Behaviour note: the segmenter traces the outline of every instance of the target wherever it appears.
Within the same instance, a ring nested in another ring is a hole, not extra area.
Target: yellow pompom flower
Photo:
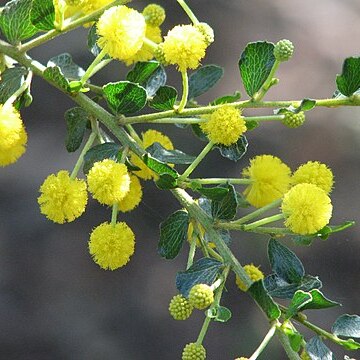
[[[98,45],[108,53],[113,58],[125,61],[133,56],[141,49],[145,35],[146,27],[145,20],[142,14],[141,14],[135,10],[122,5],[120,6],[113,7],[105,11],[97,23]]]
[[[282,197],[286,192],[289,189],[291,177],[291,169],[278,158],[270,155],[260,155],[250,160],[250,166],[244,169],[242,173],[244,177],[250,178],[253,182],[245,189],[244,194],[248,202],[255,207],[262,207]]]
[[[294,185],[302,183],[306,183],[313,184],[323,189],[326,193],[330,193],[332,189],[334,181],[333,173],[332,173],[331,169],[324,164],[317,161],[310,161],[305,164],[301,165],[294,173],[291,181]]]
[[[217,144],[221,144],[227,146],[231,145],[237,142],[241,135],[247,130],[244,119],[241,115],[239,110],[230,105],[225,105],[215,111],[209,116],[209,120],[200,124],[201,129],[206,133],[209,139],[213,142]]]
[[[285,218],[285,226],[295,233],[303,235],[314,234],[328,224],[332,214],[332,207],[331,200],[324,190],[315,185],[305,183],[296,185],[287,192],[284,197],[281,208]]]
[[[128,173],[126,165],[118,163],[110,159],[105,159],[95,163],[87,175],[87,180],[89,189],[94,199],[98,200],[101,204],[112,205],[124,199],[130,188],[130,177]]]
[[[26,149],[25,147],[27,142],[27,134],[25,130],[24,125],[19,113],[12,105],[4,106],[0,104],[0,166],[4,167],[11,164],[15,162],[22,156]]]
[[[56,174],[52,174],[47,177],[39,189],[41,194],[38,198],[41,213],[54,222],[62,224],[66,222],[71,222],[80,216],[85,210],[88,198],[87,194],[85,181],[81,179],[71,179],[68,171],[62,170]]]
[[[80,3],[77,5],[81,5],[81,10],[86,14],[90,14],[106,6],[113,2],[113,0],[81,0],[79,1],[74,1]]]
[[[139,180],[136,176],[132,175],[130,175],[130,187],[129,191],[125,196],[118,204],[118,209],[123,212],[131,211],[132,210],[136,207],[138,206],[141,201],[142,197],[143,194],[141,185]]]
[[[260,280],[263,279],[264,279],[264,275],[260,269],[253,264],[248,264],[243,267],[246,273],[247,273],[251,280],[255,282]],[[236,277],[236,284],[240,290],[245,291],[249,290],[248,289],[248,288],[242,280],[237,276]]]
[[[164,53],[165,59],[169,64],[177,65],[180,71],[184,71],[189,68],[192,69],[196,69],[200,64],[200,60],[204,57],[207,46],[204,36],[197,28],[191,25],[178,25],[168,32],[167,36],[165,38],[162,49]]]
[[[90,236],[89,245],[88,243],[90,253],[93,258],[94,262],[104,269],[115,270],[125,265],[133,254],[135,246],[135,237],[133,232],[125,222],[121,222],[114,225],[107,223],[102,223],[93,230]]]
[[[165,135],[158,131],[151,129],[142,134],[142,144],[145,150],[156,142],[160,143],[165,149],[170,150],[174,149],[173,145],[170,139]],[[138,171],[133,171],[136,175],[145,180],[155,179],[157,176],[152,170],[148,169],[141,159],[137,156],[135,154],[131,154],[131,160],[132,164],[142,169]]]
[[[146,44],[143,44],[143,45],[139,51],[133,56],[125,60],[125,64],[128,66],[134,63],[139,62],[149,61],[149,60],[153,59],[154,55],[153,51],[152,50],[148,48]],[[157,44],[161,43],[162,39],[161,33],[161,29],[159,27],[155,27],[147,24],[146,27],[146,35],[145,33],[146,38],[152,41]]]

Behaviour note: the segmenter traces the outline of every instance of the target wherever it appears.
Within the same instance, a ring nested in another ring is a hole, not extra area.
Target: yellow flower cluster
[[[260,155],[250,160],[250,166],[244,169],[242,174],[245,178],[249,178],[253,182],[245,189],[244,194],[248,202],[255,207],[262,207],[282,197],[290,187],[291,175],[291,169],[278,158],[270,155]]]
[[[209,139],[213,142],[217,144],[221,144],[227,146],[231,145],[237,142],[241,135],[247,130],[244,119],[241,115],[239,110],[230,105],[225,105],[215,111],[210,115],[209,120],[200,124],[201,129],[206,133]]]
[[[132,57],[141,49],[145,35],[146,29],[146,24],[143,15],[133,9],[123,6],[117,6],[106,10],[100,18],[97,24],[97,34],[99,35],[98,44],[100,48],[105,49],[108,54],[113,58],[125,61]]]
[[[119,202],[125,198],[130,189],[130,177],[127,170],[127,167],[123,164],[118,163],[110,159],[105,159],[95,163],[87,175],[87,180],[89,189],[94,199],[98,200],[101,204],[112,205]]]
[[[41,186],[40,191],[41,194],[38,199],[41,213],[45,215],[49,219],[57,223],[62,224],[65,222],[71,222],[80,216],[85,210],[88,197],[87,198],[86,184],[84,180],[70,178],[68,171],[62,170],[55,174],[49,175]]]
[[[193,25],[178,25],[168,32],[168,33],[164,40],[162,48],[166,62],[177,66],[180,71],[184,71],[187,69],[196,69],[200,64],[201,59],[205,56],[205,52],[208,45],[202,32]]]
[[[247,273],[251,280],[255,282],[260,280],[264,278],[264,275],[260,269],[253,264],[248,264],[243,267],[246,273]],[[245,291],[249,290],[248,289],[248,288],[242,280],[237,276],[236,277],[236,284],[240,290]]]
[[[94,261],[102,268],[106,270],[114,270],[123,266],[127,263],[134,252],[135,244],[135,238],[134,234],[128,225],[123,222],[121,222],[114,225],[107,223],[102,223],[93,230],[90,236],[89,247],[89,251],[92,256]]]
[[[8,105],[4,106],[0,104],[0,166],[4,167],[11,164],[15,162],[22,156],[26,149],[25,148],[27,141],[27,134],[22,120],[19,113],[12,105]]]
[[[142,134],[142,144],[145,150],[156,142],[162,145],[165,149],[170,150],[174,149],[173,145],[170,139],[165,135],[158,131],[151,129]],[[148,169],[141,159],[136,155],[132,153],[131,156],[131,160],[132,164],[136,166],[142,170],[134,171],[136,175],[145,180],[155,179],[157,176],[152,170]]]
[[[142,193],[142,188],[139,180],[136,176],[132,175],[130,175],[130,187],[128,192],[123,199],[118,202],[118,206],[119,210],[123,212],[127,212],[132,210],[136,207],[138,206],[141,201],[143,192]]]
[[[303,235],[314,234],[328,224],[332,214],[332,205],[329,197],[324,190],[313,184],[303,183],[295,186],[286,193],[283,200],[281,208],[285,218],[285,226],[295,233]]]

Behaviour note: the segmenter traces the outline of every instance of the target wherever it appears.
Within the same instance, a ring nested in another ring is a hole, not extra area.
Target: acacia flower
[[[119,203],[118,201],[118,209],[123,212],[131,211],[132,210],[136,207],[138,206],[141,201],[143,192],[142,193],[142,188],[139,180],[136,176],[132,175],[130,175],[130,187],[129,191],[125,196]]]
[[[85,210],[88,198],[87,194],[85,181],[81,179],[71,179],[68,171],[62,170],[56,174],[52,174],[47,177],[39,189],[41,194],[38,198],[41,213],[54,222],[62,224],[66,222],[71,222],[80,216]]]
[[[332,214],[332,205],[329,197],[324,190],[313,184],[302,183],[295,186],[286,193],[283,200],[281,208],[285,218],[285,226],[295,233],[303,235],[314,234],[328,224]]]
[[[248,264],[243,267],[246,273],[247,273],[251,280],[255,282],[260,280],[264,278],[264,275],[260,269],[253,264]],[[236,277],[236,284],[240,290],[245,291],[247,291],[248,288],[242,280],[237,276]]]
[[[101,204],[112,205],[124,199],[130,188],[130,177],[127,170],[127,167],[123,164],[118,163],[110,159],[105,159],[95,163],[87,175],[87,180],[89,189],[94,199],[98,200]]]
[[[242,175],[254,181],[245,189],[244,194],[248,202],[255,207],[262,207],[282,197],[286,192],[289,189],[291,176],[291,169],[278,158],[271,155],[260,155],[250,160],[250,166],[244,169]]]
[[[97,34],[99,35],[98,44],[100,48],[105,49],[108,54],[113,58],[125,61],[133,56],[141,49],[145,35],[146,27],[145,20],[142,14],[141,14],[135,10],[122,5],[120,6],[113,7],[105,11],[97,23]]]
[[[317,161],[310,161],[305,164],[301,165],[294,173],[291,180],[292,184],[308,183],[313,184],[323,189],[326,193],[330,193],[332,189],[334,181],[333,173],[332,173],[331,169],[324,164]]]
[[[188,297],[189,302],[193,307],[197,309],[202,310],[206,308],[211,305],[214,301],[214,293],[212,289],[209,285],[205,284],[195,284],[191,289],[189,293],[189,299]]]
[[[144,8],[142,13],[144,17],[146,22],[150,25],[156,27],[160,26],[164,22],[166,15],[164,8],[159,5],[155,4],[149,4]]]
[[[121,222],[114,225],[107,223],[102,223],[93,230],[90,236],[89,244],[89,251],[95,263],[96,263],[102,268],[106,270],[114,270],[123,266],[127,263],[134,252],[135,244],[135,237],[133,232],[125,222]]]
[[[142,144],[145,149],[157,142],[162,145],[165,149],[170,150],[174,149],[173,145],[170,139],[165,135],[158,131],[151,129],[142,134]],[[138,156],[132,153],[131,156],[131,160],[132,164],[140,168],[142,170],[134,171],[136,175],[145,180],[149,180],[153,178],[155,179],[157,176],[153,171],[148,168]]]
[[[184,71],[189,68],[192,69],[196,69],[200,64],[200,60],[204,57],[207,46],[204,36],[197,28],[192,25],[178,25],[168,32],[167,36],[165,38],[162,48],[166,62],[170,64],[177,65],[180,71]]]
[[[230,105],[225,105],[215,111],[209,116],[209,120],[200,124],[201,129],[206,133],[209,139],[213,142],[217,144],[221,144],[227,146],[231,145],[237,142],[241,135],[247,130],[244,119],[241,115],[241,112],[237,109]]]
[[[176,320],[185,320],[190,317],[191,314],[193,310],[193,306],[191,305],[187,299],[180,294],[178,294],[171,299],[169,306],[169,311],[171,316]]]
[[[182,355],[182,360],[205,360],[206,358],[206,351],[203,345],[195,343],[189,343],[184,347]]]

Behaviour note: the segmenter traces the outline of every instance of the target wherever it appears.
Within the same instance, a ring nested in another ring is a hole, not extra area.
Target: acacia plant
[[[135,234],[126,223],[118,220],[123,212],[132,211],[142,200],[142,180],[153,180],[159,191],[170,191],[179,203],[179,209],[160,224],[159,255],[166,259],[173,259],[182,251],[188,251],[188,260],[175,279],[178,292],[170,301],[169,311],[174,320],[187,320],[194,309],[205,310],[204,321],[198,337],[184,347],[182,360],[206,359],[204,340],[209,325],[214,321],[225,322],[231,319],[231,311],[220,304],[230,271],[235,273],[238,287],[255,301],[269,323],[269,331],[249,359],[256,360],[276,333],[289,359],[333,359],[332,352],[323,341],[337,344],[348,350],[360,349],[360,344],[351,338],[360,336],[360,316],[345,314],[339,317],[328,332],[308,320],[303,311],[310,309],[320,310],[340,305],[325,296],[320,289],[322,285],[319,278],[306,274],[301,261],[283,242],[291,240],[297,245],[309,245],[318,239],[324,239],[353,225],[351,221],[331,226],[333,175],[328,165],[310,160],[293,171],[280,159],[270,154],[260,154],[251,159],[239,178],[192,178],[193,171],[210,151],[217,150],[224,158],[236,162],[245,155],[248,145],[245,132],[254,131],[265,121],[279,121],[289,128],[301,127],[305,121],[305,113],[318,107],[360,106],[360,57],[345,58],[341,74],[336,77],[337,90],[331,98],[275,101],[263,101],[264,96],[278,83],[276,72],[281,63],[291,59],[295,46],[288,40],[281,40],[276,43],[261,41],[247,44],[239,59],[239,70],[248,99],[240,101],[240,93],[222,96],[205,105],[199,104],[195,99],[215,85],[223,73],[223,69],[215,65],[199,65],[206,60],[206,50],[214,40],[213,28],[199,20],[184,0],[176,0],[189,17],[189,24],[174,26],[163,38],[161,26],[165,18],[165,9],[155,4],[149,4],[140,12],[126,5],[130,0],[11,0],[1,9],[0,26],[3,38],[0,42],[1,77],[0,90],[0,166],[14,164],[26,150],[27,134],[20,114],[22,107],[31,105],[31,83],[33,75],[40,77],[76,102],[76,106],[64,112],[67,128],[66,149],[73,153],[83,145],[74,168],[49,175],[40,187],[38,201],[41,211],[49,220],[60,224],[73,221],[84,213],[89,194],[101,204],[112,207],[111,221],[96,225],[89,237],[89,253],[101,270],[115,270],[127,264],[135,250]],[[95,58],[86,70],[75,64],[68,53],[51,58],[45,66],[31,57],[31,50],[81,26],[89,27],[88,48]],[[265,274],[249,260],[249,264],[242,266],[231,249],[229,230],[261,234],[268,239],[268,254],[272,273]],[[199,155],[193,156],[175,148],[168,136],[150,128],[139,135],[135,125],[139,124],[174,124],[193,133],[194,137],[205,144]],[[132,67],[124,79],[100,85],[90,82],[92,76],[112,61],[120,61]],[[175,88],[166,84],[166,68],[174,65],[182,79],[181,97]],[[242,109],[265,108],[269,114],[261,116],[242,116]],[[309,340],[300,333],[299,324],[315,332]],[[180,172],[181,165],[186,165],[185,170]]]

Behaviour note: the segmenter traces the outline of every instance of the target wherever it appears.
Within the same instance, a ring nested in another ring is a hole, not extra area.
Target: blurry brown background
[[[174,281],[176,273],[186,265],[186,248],[172,263],[157,256],[158,224],[179,207],[172,195],[157,189],[151,182],[145,185],[144,199],[140,207],[130,214],[119,218],[127,221],[136,234],[136,252],[128,266],[114,272],[104,271],[94,264],[87,251],[88,236],[93,227],[110,218],[110,210],[90,200],[85,216],[70,224],[56,225],[46,220],[39,212],[37,202],[38,188],[48,174],[63,169],[72,169],[78,154],[67,154],[64,146],[65,126],[62,113],[74,104],[40,79],[35,79],[33,85],[34,103],[22,113],[29,135],[28,151],[15,165],[0,169],[0,360],[110,360],[179,359],[184,344],[196,340],[204,317],[200,311],[185,322],[176,322],[168,314],[168,302],[176,292]],[[360,2],[356,0],[304,0],[245,1],[241,0],[188,0],[199,19],[213,25],[217,40],[210,48],[203,64],[215,63],[225,67],[225,74],[220,84],[199,100],[205,104],[216,97],[242,88],[237,63],[240,54],[248,42],[259,40],[277,41],[283,38],[292,40],[296,48],[294,58],[279,68],[280,84],[267,94],[267,99],[330,98],[335,88],[335,75],[341,72],[343,58],[359,55],[360,23]],[[247,135],[250,145],[248,155],[237,163],[224,160],[215,151],[201,164],[196,174],[206,176],[238,176],[250,157],[267,152],[280,157],[294,169],[300,164],[309,160],[317,160],[327,163],[334,171],[336,182],[332,197],[335,209],[332,222],[336,224],[351,219],[359,221],[360,195],[360,108],[340,108],[336,109],[316,109],[308,113],[306,125],[298,129],[288,129],[277,123],[266,123]],[[309,274],[320,276],[326,296],[343,303],[343,307],[308,314],[312,321],[328,328],[341,313],[359,313],[358,298],[360,294],[359,269],[360,232],[358,226],[331,237],[327,242],[316,241],[311,248],[295,248]],[[204,343],[210,360],[227,359],[250,355],[267,331],[266,320],[247,296],[236,289],[231,278],[222,304],[232,309],[233,317],[227,324],[212,324]],[[85,44],[87,30],[81,29],[75,33],[66,35],[30,53],[43,62],[62,52],[69,51],[79,65],[86,67],[93,59]],[[265,238],[233,233],[232,248],[243,264],[251,262],[261,265],[262,271],[269,272]],[[192,137],[191,131],[169,126],[165,130],[174,140],[175,146],[190,154],[197,154],[204,144]],[[163,33],[176,24],[189,22],[175,1],[158,1],[168,11]],[[120,80],[128,70],[120,63],[114,62],[95,77],[98,84]],[[286,359],[275,339],[260,359]],[[168,83],[178,86],[180,75],[171,69]],[[148,2],[133,0],[133,6],[141,10]],[[340,359],[345,354],[330,343]],[[247,109],[246,115],[259,113]]]

